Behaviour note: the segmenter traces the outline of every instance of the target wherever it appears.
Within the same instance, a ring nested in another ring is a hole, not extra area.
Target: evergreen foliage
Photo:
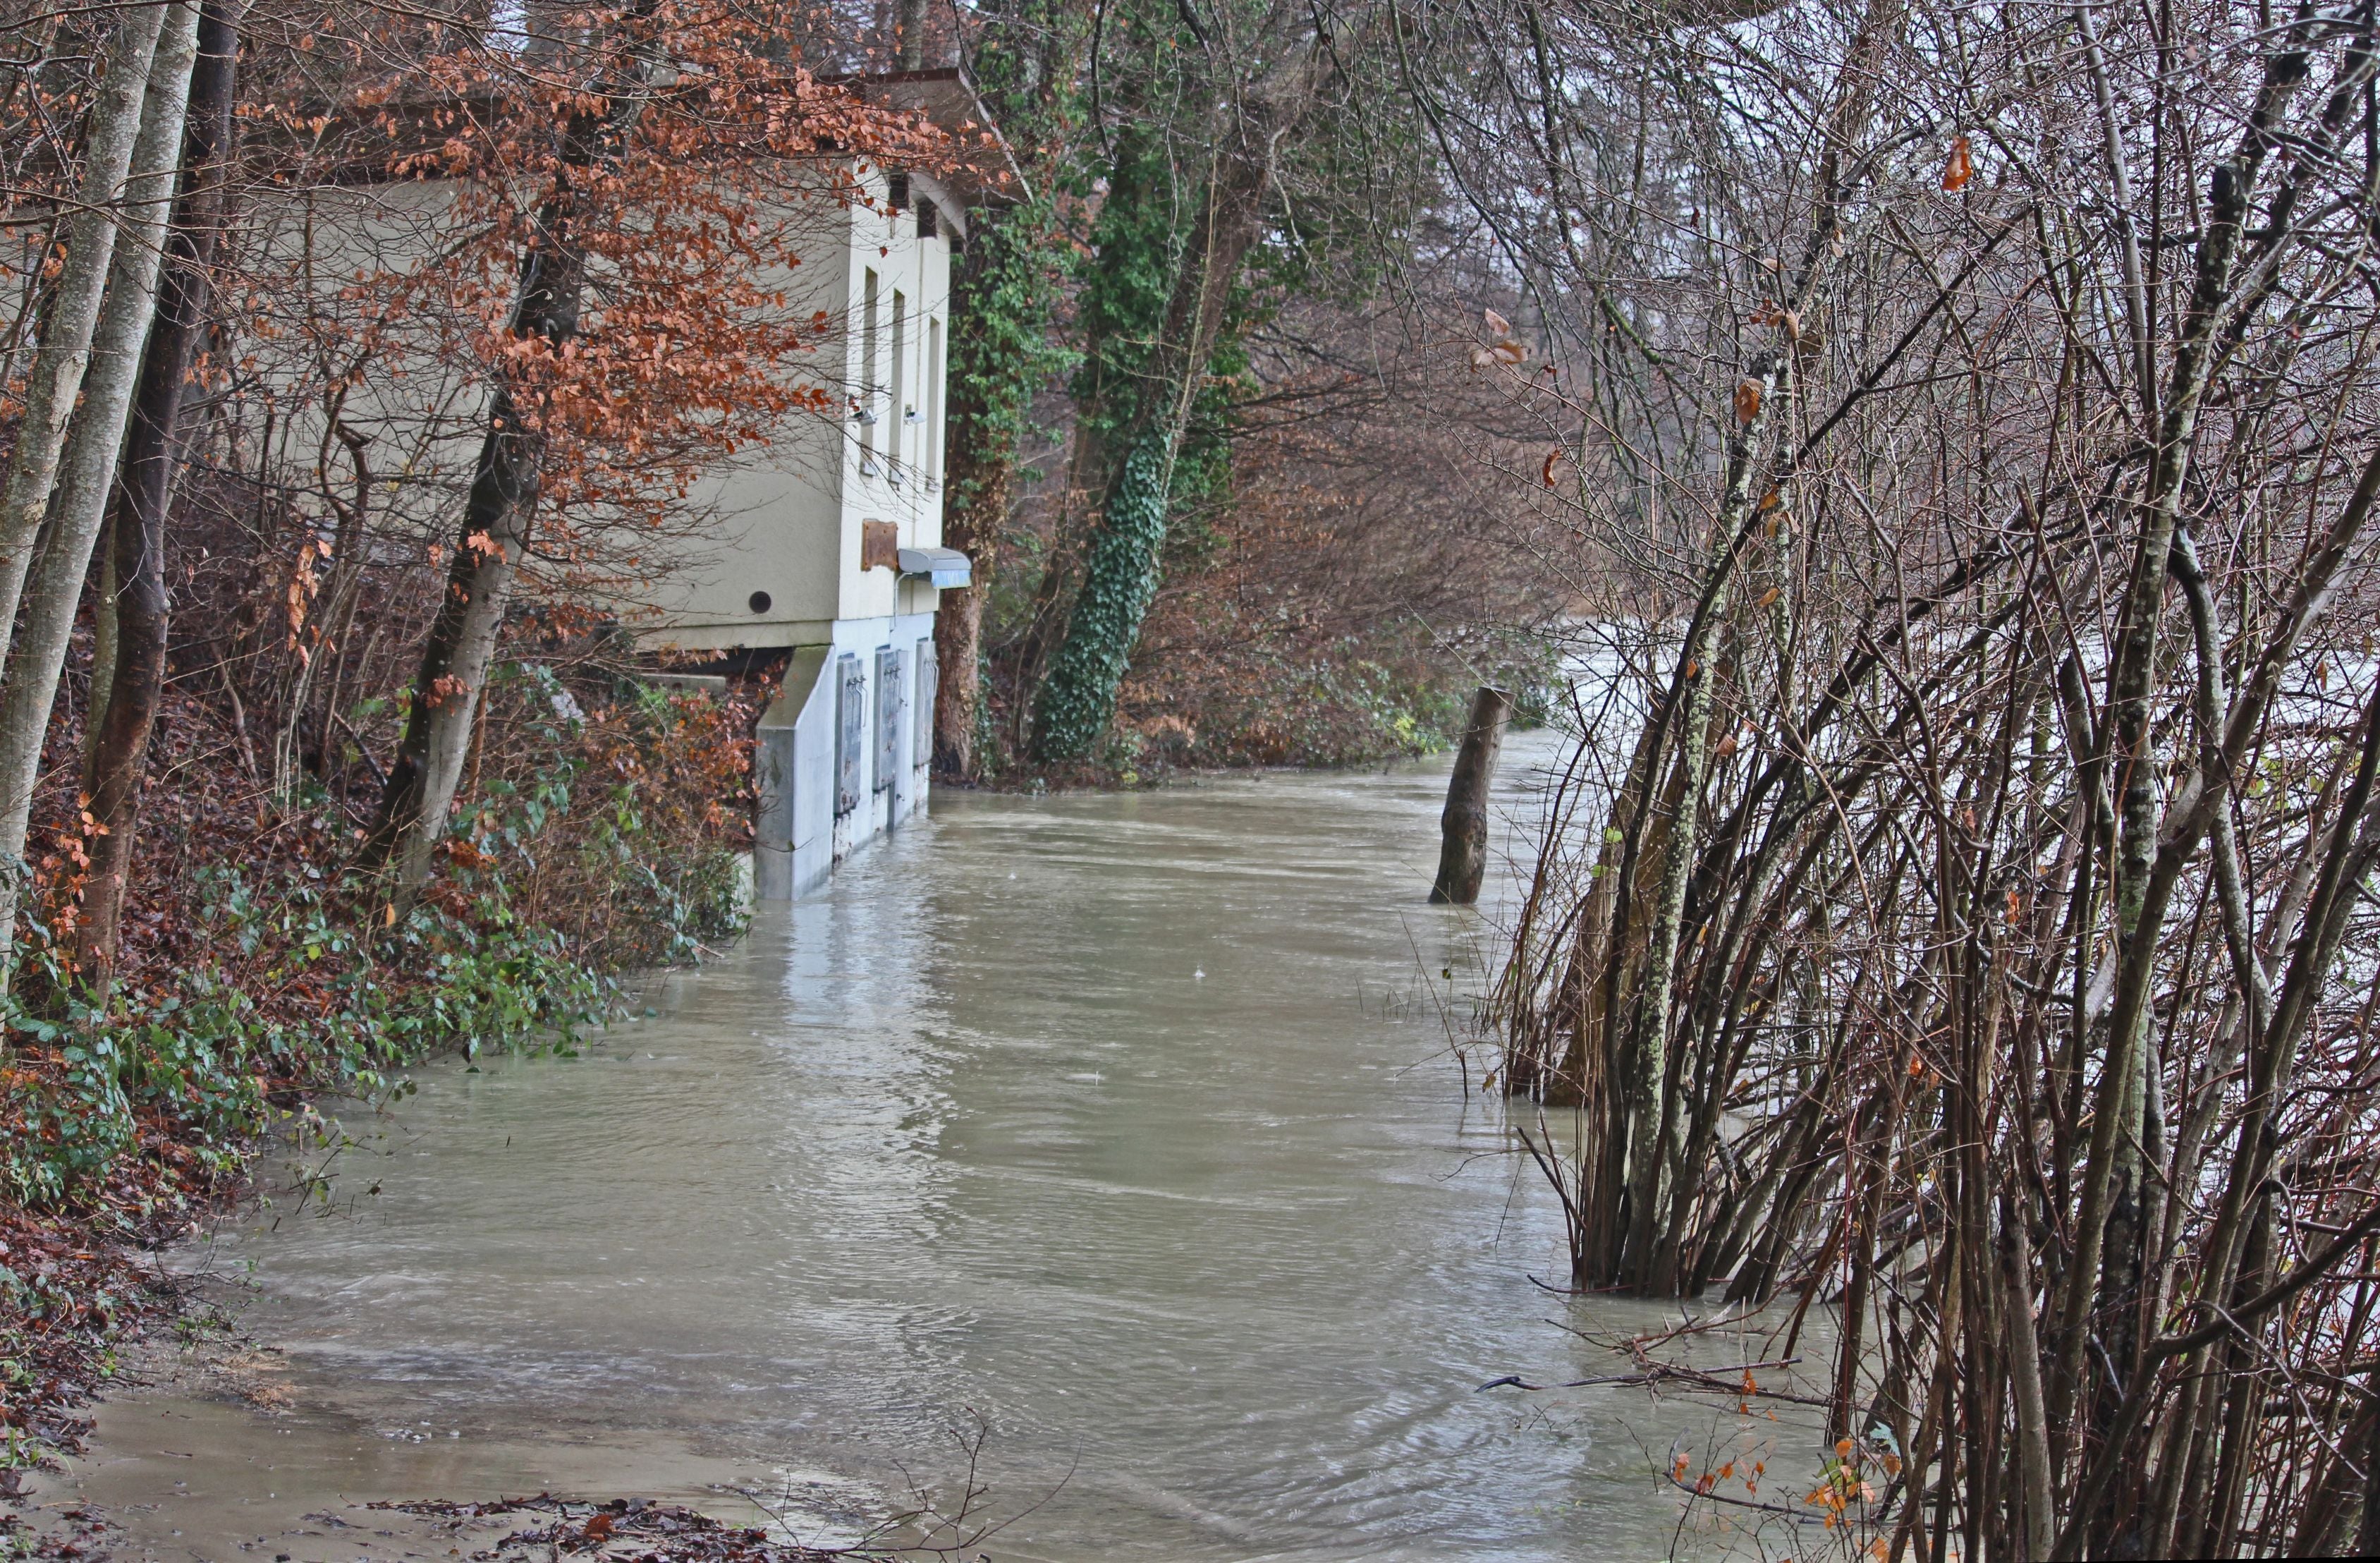
[[[1124,133],[1106,168],[1107,189],[1090,236],[1096,259],[1087,268],[1076,316],[1084,353],[1071,387],[1080,427],[1110,458],[1128,446],[1131,429],[1143,413],[1185,238],[1185,223],[1168,149],[1157,134],[1135,127]],[[1097,484],[1110,474],[1104,470],[1087,475]]]
[[[1168,443],[1162,424],[1148,424],[1126,456],[1110,495],[1104,525],[1093,541],[1068,634],[1041,687],[1036,711],[1035,742],[1043,762],[1088,759],[1105,734],[1139,629],[1157,589],[1160,551],[1165,536],[1171,475]]]
[[[1043,192],[994,218],[979,219],[956,287],[955,313],[965,328],[953,333],[947,370],[951,398],[951,449],[966,457],[953,465],[946,504],[953,511],[996,502],[1028,422],[1033,397],[1041,385],[1069,371],[1077,360],[1072,348],[1050,330],[1055,308],[1071,272],[1071,255],[1059,241],[1057,209],[1051,197]],[[977,524],[996,524],[998,516],[985,516]]]
[[[1055,75],[1031,46],[1038,41],[1048,46],[1053,24],[1064,19],[1062,7],[1028,0],[1013,12],[992,11],[975,64],[978,89],[1014,140],[1025,145],[1054,144],[1031,188],[1013,206],[978,211],[954,282],[954,324],[948,355],[950,481],[945,506],[953,512],[999,507],[1038,388],[1073,372],[1079,355],[1051,326],[1065,288],[1075,280],[1076,257],[1062,226],[1074,156],[1065,147],[1077,97],[1065,75]],[[972,518],[978,527],[998,525],[997,513]]]

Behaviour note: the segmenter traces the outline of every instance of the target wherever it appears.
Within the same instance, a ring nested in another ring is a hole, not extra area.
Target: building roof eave
[[[951,169],[935,173],[936,180],[970,206],[1030,199],[1031,189],[1012,147],[963,70],[953,66],[934,68],[820,79],[822,83],[844,87],[880,106],[918,113],[964,145],[976,134],[984,138],[975,156]]]

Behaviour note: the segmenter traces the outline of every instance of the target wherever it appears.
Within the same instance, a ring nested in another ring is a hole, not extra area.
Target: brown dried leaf
[[[1970,182],[1973,173],[1969,138],[1961,134],[1952,140],[1942,180],[1942,189],[1946,191],[1958,191]]]

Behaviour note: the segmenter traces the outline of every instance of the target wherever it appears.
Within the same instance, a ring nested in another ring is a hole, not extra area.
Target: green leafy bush
[[[13,989],[0,1014],[16,1048],[0,1080],[0,1193],[28,1207],[81,1204],[145,1140],[171,1148],[185,1176],[234,1177],[249,1147],[300,1091],[322,1089],[370,1096],[392,1090],[397,1067],[445,1048],[570,1047],[610,1016],[623,971],[690,960],[743,929],[742,873],[721,801],[743,764],[734,721],[710,699],[637,688],[589,718],[547,668],[505,668],[490,692],[509,716],[488,778],[445,843],[446,872],[404,918],[388,913],[378,882],[322,862],[343,845],[335,831],[315,831],[310,850],[252,866],[210,861],[178,879],[187,958],[147,982],[118,981],[102,1005],[42,925],[28,918]]]

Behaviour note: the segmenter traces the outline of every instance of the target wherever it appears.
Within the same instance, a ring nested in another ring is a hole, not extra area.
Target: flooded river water
[[[1231,778],[1121,797],[937,796],[932,817],[848,863],[824,895],[761,916],[747,942],[705,970],[671,979],[578,1056],[440,1062],[419,1071],[419,1093],[382,1115],[351,1114],[325,1200],[281,1199],[188,1249],[261,1345],[221,1378],[237,1395],[163,1387],[111,1399],[73,1485],[114,1508],[155,1557],[380,1557],[368,1535],[321,1518],[339,1502],[539,1490],[698,1496],[722,1514],[757,1491],[803,1536],[846,1538],[927,1485],[945,1506],[979,1431],[979,1514],[1011,1520],[969,1559],[1556,1558],[1663,1554],[1679,1513],[1650,1475],[1679,1430],[1709,1423],[1622,1386],[1540,1397],[1477,1386],[1512,1372],[1547,1381],[1614,1372],[1614,1359],[1547,1324],[1565,1307],[1529,1279],[1560,1276],[1559,1213],[1506,1130],[1500,1098],[1466,1097],[1439,1006],[1493,946],[1480,915],[1427,907],[1445,763],[1365,773]],[[1525,827],[1553,741],[1524,735],[1507,749],[1501,805]],[[1622,1332],[1664,1317],[1635,1304],[1590,1303],[1598,1326]]]

